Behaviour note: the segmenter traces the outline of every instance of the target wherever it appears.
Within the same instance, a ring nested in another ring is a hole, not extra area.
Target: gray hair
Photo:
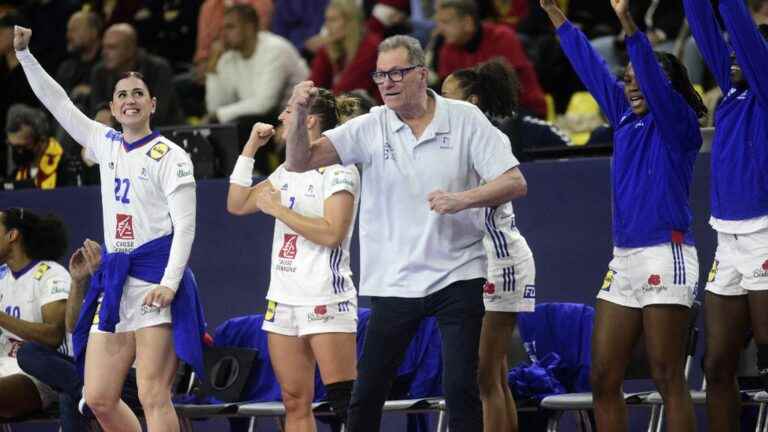
[[[413,65],[425,65],[426,63],[424,51],[420,43],[416,38],[406,35],[395,35],[385,39],[379,44],[378,51],[379,54],[401,48],[406,49],[409,63]]]
[[[49,136],[49,125],[45,113],[39,109],[18,103],[13,105],[8,109],[5,128],[6,133],[15,133],[20,131],[25,125],[30,127],[35,143]]]

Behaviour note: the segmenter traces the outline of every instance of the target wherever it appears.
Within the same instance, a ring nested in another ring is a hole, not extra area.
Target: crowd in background
[[[611,141],[604,117],[573,71],[538,0],[63,0],[13,0],[0,3],[0,123],[6,128],[0,139],[0,180],[4,190],[28,187],[48,188],[99,183],[98,174],[71,139],[40,106],[22,72],[12,46],[13,25],[29,26],[35,31],[32,46],[42,65],[60,82],[77,106],[103,123],[112,124],[108,102],[116,80],[124,71],[139,70],[159,103],[152,119],[153,128],[186,125],[231,124],[238,129],[240,147],[254,121],[275,122],[294,85],[307,78],[337,94],[353,92],[380,104],[380,96],[369,74],[376,68],[376,47],[383,39],[394,34],[411,34],[427,48],[431,87],[438,89],[449,73],[500,56],[514,69],[520,83],[518,118],[551,128],[560,139],[538,142],[513,150],[521,161],[536,158],[527,152],[531,146],[556,147]],[[671,52],[680,58],[711,109],[721,96],[689,33],[680,1],[641,0],[632,3],[632,14],[657,50]],[[569,19],[583,31],[619,77],[627,55],[617,18],[591,0],[558,0]],[[262,173],[271,172],[281,159],[281,147],[273,144],[255,167]],[[768,0],[747,0],[757,24],[768,24]],[[702,126],[712,125],[712,118],[702,120]]]

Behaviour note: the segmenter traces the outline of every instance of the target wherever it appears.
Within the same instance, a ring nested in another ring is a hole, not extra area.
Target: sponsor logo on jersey
[[[449,135],[445,135],[441,137],[440,142],[439,148],[442,149],[452,149],[452,144]]]
[[[524,289],[523,298],[528,299],[535,299],[536,297],[535,285],[526,285]]]
[[[298,235],[294,234],[284,234],[284,241],[279,253],[279,258],[291,259],[295,259],[297,252],[297,243]]]
[[[177,163],[177,177],[179,178],[188,177],[193,175],[193,171],[192,167],[189,163],[185,162],[181,163]]]
[[[37,267],[33,276],[33,280],[34,279],[39,281],[50,268],[50,266],[45,263],[40,263]]]
[[[717,273],[719,264],[719,260],[714,260],[713,265],[708,275],[707,282],[714,282],[716,278]]]
[[[768,260],[767,260],[762,263],[762,264],[760,269],[758,269],[753,272],[753,276],[756,278],[761,278],[768,277]]]
[[[651,274],[648,278],[647,282],[642,288],[643,292],[649,292],[654,291],[658,293],[667,289],[667,287],[663,284],[661,276],[658,274]]]
[[[307,319],[310,321],[320,321],[327,322],[335,317],[327,314],[327,305],[319,305],[315,307],[312,313],[307,314]]]
[[[8,268],[7,265],[0,265],[0,280],[4,278],[8,272]]]
[[[110,170],[114,169],[115,164],[113,163],[115,162],[110,161],[108,164],[108,166]]]
[[[159,313],[160,309],[162,309],[158,306],[148,305],[142,305],[141,308],[141,315],[143,316],[152,313]]]
[[[305,195],[307,197],[315,197],[315,195],[314,186],[310,184],[311,185],[308,185]]]
[[[116,216],[116,231],[115,238],[121,240],[134,240],[134,230],[132,222],[132,215],[128,215],[119,213]]]
[[[336,177],[331,181],[331,186],[335,186],[340,185],[345,186],[349,188],[353,188],[354,187],[354,183],[351,178],[345,177]]]
[[[615,273],[613,270],[608,270],[604,278],[601,288],[602,291],[609,291],[612,284]]]
[[[57,279],[52,281],[51,282],[51,288],[50,293],[51,295],[55,294],[66,293],[69,291],[69,284],[64,280]]]
[[[142,167],[140,175],[138,177],[139,179],[144,180],[149,180],[149,176],[148,171],[146,167]]]
[[[150,148],[147,154],[151,159],[158,161],[162,159],[170,150],[170,147],[166,144],[162,142],[158,142]]]
[[[494,294],[496,290],[495,288],[495,284],[491,283],[493,282],[486,281],[483,287],[483,291],[484,293],[489,295]]]
[[[287,191],[288,189],[288,183],[284,183],[280,188],[281,191]]]
[[[273,322],[275,318],[275,315],[277,303],[273,301],[268,301],[267,307],[264,318],[264,321],[271,322]]]

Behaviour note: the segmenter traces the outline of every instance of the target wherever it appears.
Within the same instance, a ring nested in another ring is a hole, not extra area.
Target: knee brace
[[[343,422],[346,421],[348,407],[350,402],[353,385],[353,380],[332,383],[325,386],[327,393],[327,399],[330,404],[331,409],[337,418]]]
[[[768,391],[768,344],[757,344],[757,367],[761,382],[764,388]]]

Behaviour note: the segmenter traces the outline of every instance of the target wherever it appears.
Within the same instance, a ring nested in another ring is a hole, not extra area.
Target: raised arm
[[[596,100],[613,127],[617,126],[623,114],[629,107],[622,88],[617,79],[613,76],[604,60],[593,48],[585,36],[567,20],[564,14],[557,5],[556,0],[540,0],[540,4],[547,14],[555,27],[563,50],[581,80]]]
[[[733,0],[720,0],[720,12],[730,36],[732,45],[736,53],[738,63],[752,91],[754,91],[763,109],[768,110],[768,44],[762,36],[751,17],[743,1]]]
[[[323,136],[310,144],[306,123],[309,107],[318,90],[311,81],[305,81],[296,85],[289,104],[289,112],[286,128],[287,137],[286,141],[286,159],[285,166],[286,170],[302,172],[326,166],[337,164],[341,162],[338,153],[329,139]]]
[[[34,93],[43,104],[53,115],[61,125],[80,145],[87,146],[92,136],[98,133],[103,126],[84,115],[72,102],[65,91],[43,68],[27,48],[32,34],[32,30],[16,26],[14,30],[14,47],[16,51],[16,55],[22,67],[30,85]]]
[[[672,144],[700,146],[701,141],[691,140],[689,134],[691,127],[691,108],[683,97],[672,86],[670,79],[661,67],[646,35],[638,30],[628,10],[629,0],[611,0],[613,6],[626,34],[626,42],[631,63],[639,86],[644,98],[658,125],[667,145]]]
[[[683,0],[685,11],[689,25],[697,46],[723,93],[727,94],[731,87],[730,74],[730,67],[731,63],[729,49],[724,40],[709,0]]]
[[[243,215],[255,213],[261,210],[258,205],[258,196],[260,191],[271,186],[270,180],[264,180],[257,185],[252,187],[252,176],[254,161],[254,156],[258,149],[267,144],[275,132],[273,126],[265,123],[256,123],[253,127],[250,135],[236,164],[230,177],[230,184],[227,199],[227,211],[235,215]]]

